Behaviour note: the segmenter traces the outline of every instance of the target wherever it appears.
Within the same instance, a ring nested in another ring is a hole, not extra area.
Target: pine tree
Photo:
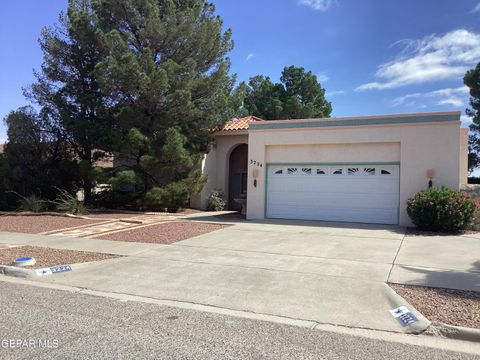
[[[476,168],[480,165],[480,62],[475,68],[468,71],[464,78],[464,83],[470,90],[470,108],[466,110],[466,114],[472,118],[472,123],[470,126],[470,132],[469,145],[470,149],[469,160],[469,169],[472,170]]]
[[[62,138],[80,162],[82,184],[86,202],[90,200],[93,183],[93,163],[97,158],[102,156],[103,152],[98,150],[108,150],[115,137],[112,131],[113,119],[110,114],[106,99],[100,90],[94,72],[96,66],[103,58],[102,48],[97,35],[97,25],[90,1],[86,0],[69,0],[68,12],[60,14],[60,21],[57,26],[44,28],[41,35],[40,44],[43,54],[43,63],[40,71],[34,72],[38,81],[25,91],[26,96],[41,107],[41,116],[43,120],[43,130]]]
[[[306,71],[300,67],[290,66],[284,68],[280,79],[280,83],[273,83],[269,77],[257,76],[250,78],[247,88],[245,102],[244,102],[247,112],[266,120],[274,120],[329,117],[332,111],[331,103],[325,99],[325,90],[318,81],[316,76],[310,71]]]
[[[195,169],[201,155],[207,151],[212,141],[211,130],[221,127],[230,117],[238,106],[240,94],[234,91],[235,78],[229,74],[230,62],[226,56],[233,46],[230,30],[222,31],[222,20],[216,15],[214,6],[202,0],[97,0],[93,7],[98,19],[103,48],[108,51],[107,57],[97,65],[95,73],[103,92],[107,94],[116,120],[116,127],[121,135],[116,150],[124,160],[125,171],[134,171],[137,176],[136,189],[144,194],[156,189],[148,195],[149,203],[155,203],[153,194],[159,194],[167,186],[181,188],[177,193],[191,193],[204,180]],[[159,207],[167,201],[156,198]]]

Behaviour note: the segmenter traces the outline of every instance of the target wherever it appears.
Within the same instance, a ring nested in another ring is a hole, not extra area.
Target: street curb
[[[427,331],[427,329],[431,328],[432,323],[402,297],[397,293],[387,284],[385,284],[387,289],[386,290],[386,295],[389,301],[392,305],[392,308],[396,308],[401,306],[405,306],[417,317],[418,321],[409,326],[405,327],[405,333],[417,334],[421,334]]]
[[[31,278],[36,276],[36,274],[35,270],[31,269],[26,269],[14,266],[0,265],[0,274],[3,274],[9,276],[25,278]]]
[[[434,336],[439,336],[451,339],[458,340],[480,343],[480,329],[461,327],[438,322],[434,322],[426,334]]]

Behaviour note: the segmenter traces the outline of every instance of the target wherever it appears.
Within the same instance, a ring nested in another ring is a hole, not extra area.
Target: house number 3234
[[[250,164],[255,166],[262,167],[263,167],[263,164],[255,160],[250,160]]]

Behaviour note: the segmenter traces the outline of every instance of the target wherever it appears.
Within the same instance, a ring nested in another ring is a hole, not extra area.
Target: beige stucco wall
[[[240,144],[248,144],[248,135],[246,131],[231,131],[219,133],[215,137],[215,143],[212,149],[204,158],[201,165],[203,173],[207,176],[207,181],[201,193],[191,197],[191,207],[198,209],[206,209],[208,198],[212,191],[218,190],[224,193],[224,199],[228,200],[228,184],[229,160],[232,150]]]
[[[379,162],[395,162],[400,161],[400,143],[383,143],[323,144],[297,145],[267,145],[265,156],[267,163],[308,162],[312,162],[323,163],[328,162],[332,163],[337,162],[360,162],[375,158]]]
[[[460,183],[461,185],[469,183],[468,182],[468,152],[469,154],[468,145],[468,128],[461,128],[460,131],[460,176]]]
[[[249,159],[262,163],[262,167],[254,166],[249,162],[249,169],[247,219],[263,219],[265,211],[265,174],[267,162],[375,162],[400,161],[400,225],[411,225],[406,210],[406,202],[411,196],[427,187],[426,171],[434,168],[436,175],[434,181],[435,186],[445,186],[458,189],[466,174],[461,176],[460,171],[464,172],[460,159],[461,137],[459,120],[454,122],[364,126],[316,128],[300,129],[283,129],[249,130]],[[253,169],[258,171],[257,187],[253,186]]]

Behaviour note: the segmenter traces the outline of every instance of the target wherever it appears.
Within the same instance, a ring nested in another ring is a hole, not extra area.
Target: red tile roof
[[[254,116],[247,116],[249,117],[245,117],[231,120],[226,123],[223,128],[223,131],[242,130],[248,130],[250,122],[264,121],[264,120]]]

